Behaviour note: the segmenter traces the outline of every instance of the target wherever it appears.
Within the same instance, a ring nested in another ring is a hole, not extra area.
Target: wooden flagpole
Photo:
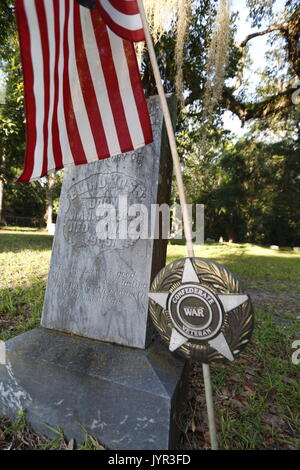
[[[143,3],[143,0],[137,0],[145,35],[145,37],[151,62],[162,109],[165,121],[171,151],[179,195],[183,218],[183,223],[187,246],[187,251],[188,257],[194,257],[194,249],[192,239],[192,235],[191,222],[189,218],[189,214],[187,208],[185,191],[176,143],[175,135],[169,110],[161,78],[150,31]],[[208,364],[203,364],[203,373],[206,399],[208,415],[211,445],[212,450],[217,450],[218,446],[214,410],[212,388],[210,373],[210,368]]]

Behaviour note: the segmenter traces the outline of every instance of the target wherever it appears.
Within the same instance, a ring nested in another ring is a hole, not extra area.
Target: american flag
[[[145,37],[142,22],[136,0],[94,0],[101,12],[101,14],[106,23],[116,34],[125,39],[137,42],[145,40]]]
[[[91,10],[82,6],[75,0],[16,0],[16,10],[20,42],[24,78],[27,140],[24,171],[17,181],[31,181],[66,166],[88,163],[142,147],[153,140],[150,120],[147,105],[143,91],[133,43],[120,37],[118,28],[122,28],[123,33],[127,28],[131,40],[135,33],[141,38],[140,30],[133,30],[134,25],[138,26],[135,1],[101,0],[93,0],[98,8]],[[128,4],[128,22],[122,22],[126,16],[126,11],[121,4]],[[122,17],[113,15],[112,11],[119,11]]]

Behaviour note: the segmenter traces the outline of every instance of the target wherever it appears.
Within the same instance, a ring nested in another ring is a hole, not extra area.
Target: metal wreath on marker
[[[254,321],[251,300],[247,294],[243,294],[238,279],[225,267],[213,261],[201,258],[187,258],[175,261],[161,270],[154,280],[151,287],[149,308],[151,317],[156,328],[171,351],[177,351],[186,357],[199,360],[203,363],[217,362],[227,359],[231,361],[244,349],[252,335]]]

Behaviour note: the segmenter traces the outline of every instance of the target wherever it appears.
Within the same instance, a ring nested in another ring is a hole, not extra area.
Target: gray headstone
[[[147,350],[134,349],[78,337],[39,328],[15,337],[6,343],[7,365],[0,365],[0,414],[15,419],[17,411],[26,410],[26,418],[34,430],[52,438],[57,436],[47,426],[62,429],[67,440],[74,438],[78,444],[84,441],[83,428],[109,450],[166,450],[175,448],[179,433],[178,425],[181,421],[181,417],[185,402],[188,366],[183,359],[172,355],[159,341],[154,342]]]
[[[149,342],[150,330],[148,326],[148,293],[152,278],[165,265],[166,249],[166,240],[159,244],[150,239],[125,239],[107,240],[99,239],[97,233],[100,218],[98,208],[105,203],[112,205],[118,210],[121,197],[128,196],[128,205],[141,203],[150,210],[151,204],[166,202],[170,193],[172,170],[171,158],[166,140],[163,136],[163,118],[158,98],[151,98],[148,102],[152,123],[154,142],[136,151],[86,165],[67,168],[65,172],[56,227],[49,275],[41,323],[46,328],[75,334],[81,336],[144,349]],[[142,223],[150,225],[150,220],[145,217]]]

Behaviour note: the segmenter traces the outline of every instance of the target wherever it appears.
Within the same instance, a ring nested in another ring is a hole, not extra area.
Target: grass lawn
[[[300,338],[300,253],[289,251],[276,251],[248,244],[224,244],[196,246],[196,256],[212,259],[224,264],[240,278],[246,290],[251,294],[255,308],[255,332],[250,345],[235,363],[227,365],[212,365],[218,431],[221,449],[300,449],[300,365],[292,365],[292,343]],[[36,231],[0,231],[0,339],[4,340],[38,326],[49,265],[52,242],[52,237]],[[205,406],[201,364],[192,363],[187,414],[181,418],[182,436],[179,449],[200,449],[209,447],[208,427]],[[0,447],[2,442],[14,441],[17,432],[24,431],[24,422],[19,417],[16,423],[9,424],[5,421],[0,422]],[[168,262],[185,256],[185,246],[169,245]],[[37,448],[46,447],[55,448],[55,443],[46,444],[41,438],[31,439]],[[62,449],[61,440],[56,446]]]
[[[41,312],[51,252],[53,237],[37,232],[13,232],[1,231],[0,236],[0,339],[5,340],[9,338],[39,325],[39,320]]]

